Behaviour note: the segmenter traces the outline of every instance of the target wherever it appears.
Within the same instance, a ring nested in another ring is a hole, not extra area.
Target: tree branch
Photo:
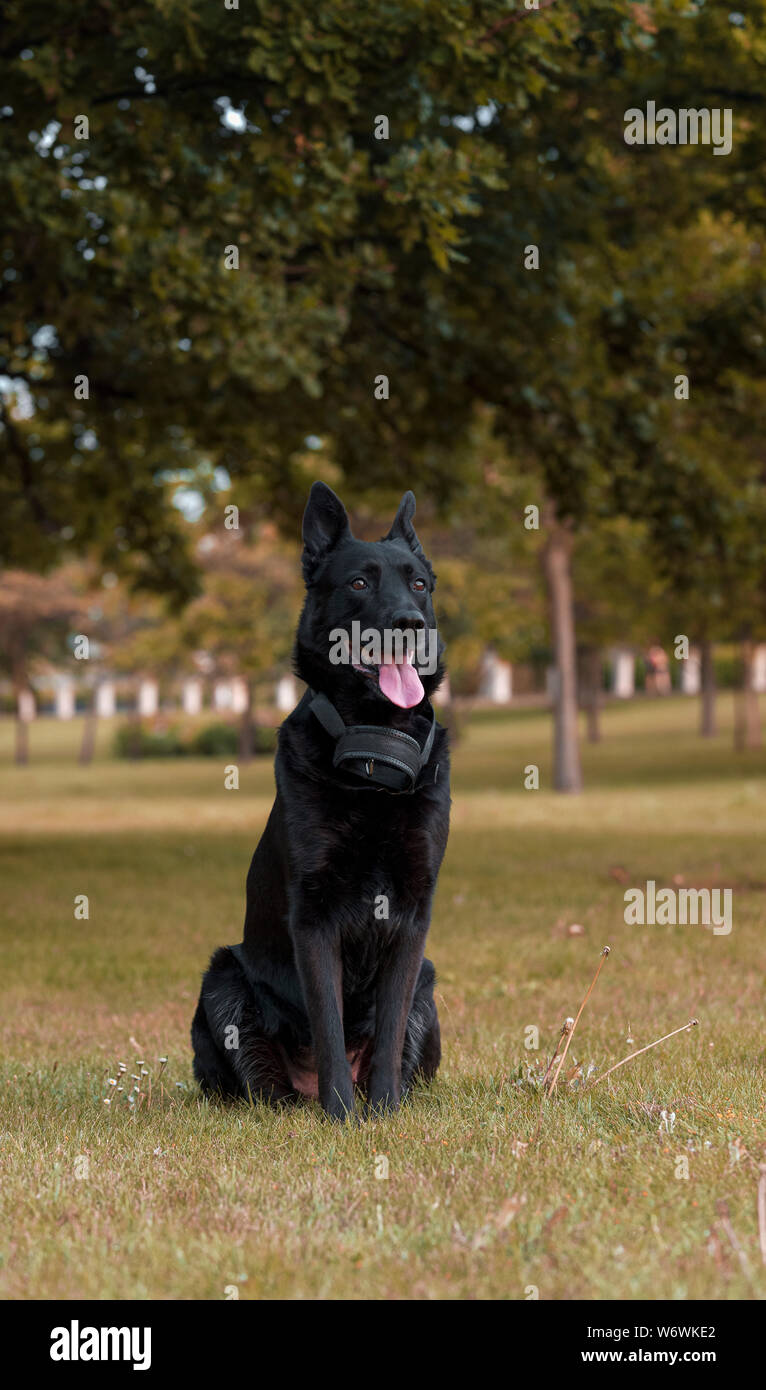
[[[484,42],[493,37],[497,33],[511,24],[530,17],[534,14],[548,8],[555,3],[555,0],[541,0],[536,9],[523,9],[514,13],[497,23],[484,34],[480,37],[479,42]]]

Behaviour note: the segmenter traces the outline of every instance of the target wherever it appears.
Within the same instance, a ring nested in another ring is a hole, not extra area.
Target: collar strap
[[[325,730],[335,741],[333,766],[362,778],[368,786],[396,792],[413,792],[423,781],[422,775],[431,754],[436,730],[436,717],[432,709],[430,729],[423,746],[412,736],[395,729],[373,725],[346,725],[338,712],[326,695],[311,691],[310,709]],[[437,763],[432,780],[437,781],[439,767]]]

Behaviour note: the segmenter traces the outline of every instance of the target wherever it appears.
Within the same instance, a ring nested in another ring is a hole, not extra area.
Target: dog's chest
[[[361,792],[350,806],[347,796],[335,807],[330,797],[320,806],[313,827],[304,826],[300,854],[300,874],[303,888],[313,900],[319,899],[341,923],[344,933],[385,935],[397,921],[415,916],[431,897],[446,838],[446,817],[441,807],[420,797],[391,796],[386,793]]]
[[[366,807],[349,816],[346,824],[327,831],[327,867],[337,884],[345,886],[346,892],[358,900],[370,900],[385,893],[396,898],[417,896],[428,877],[428,867],[432,853],[433,827],[430,818],[417,813],[406,799],[371,793],[376,799],[368,812]]]

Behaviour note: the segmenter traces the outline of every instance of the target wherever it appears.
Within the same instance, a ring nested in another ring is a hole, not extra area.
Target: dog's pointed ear
[[[401,500],[393,523],[385,539],[390,540],[400,539],[405,541],[416,554],[423,555],[423,551],[411,521],[416,509],[416,499],[411,489],[405,493]]]
[[[305,579],[309,582],[318,564],[330,550],[351,534],[347,513],[341,501],[325,483],[317,481],[312,486],[304,513],[302,525],[302,534],[304,545],[302,560]]]
[[[403,540],[426,567],[433,578],[435,577],[411,521],[416,509],[416,500],[412,491],[407,491],[402,498],[393,523],[384,540]]]

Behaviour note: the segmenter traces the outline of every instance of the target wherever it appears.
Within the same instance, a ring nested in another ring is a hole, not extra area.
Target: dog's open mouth
[[[412,653],[406,653],[401,661],[385,661],[378,666],[371,663],[364,665],[353,663],[355,670],[373,679],[377,677],[380,690],[387,699],[401,708],[411,708],[417,705],[423,700],[425,693],[420,677],[414,665]]]

